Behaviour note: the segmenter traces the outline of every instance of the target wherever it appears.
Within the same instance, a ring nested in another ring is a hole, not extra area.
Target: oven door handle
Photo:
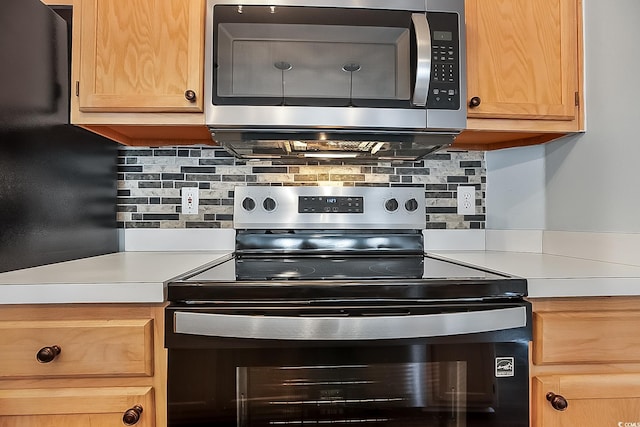
[[[261,316],[201,313],[182,311],[174,312],[173,333],[192,335],[231,338],[276,340],[321,341],[401,339],[434,337],[498,331],[527,326],[527,312],[525,306],[486,310],[422,315],[361,317],[305,317]]]

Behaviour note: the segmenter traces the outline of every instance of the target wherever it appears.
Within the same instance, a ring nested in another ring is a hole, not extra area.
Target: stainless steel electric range
[[[258,186],[235,189],[234,224],[237,233],[235,253],[169,283],[165,341],[169,357],[168,403],[169,426],[240,426],[319,425],[396,426],[462,426],[528,427],[528,344],[531,338],[531,306],[524,300],[528,287],[524,279],[456,263],[424,254],[425,196],[422,188],[336,187],[283,187]]]

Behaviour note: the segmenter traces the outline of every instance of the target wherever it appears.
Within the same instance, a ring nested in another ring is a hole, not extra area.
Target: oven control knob
[[[269,197],[267,197],[263,202],[263,206],[266,211],[271,212],[275,210],[276,206],[276,202],[273,198]]]
[[[417,210],[418,208],[418,203],[416,199],[414,198],[410,199],[405,202],[405,209],[410,212],[413,212]]]
[[[242,207],[247,211],[252,211],[255,209],[256,205],[255,201],[251,198],[250,197],[246,197],[242,202]]]
[[[399,206],[399,205],[398,201],[394,198],[393,198],[391,199],[390,199],[385,202],[385,209],[390,212],[393,212],[397,210]]]

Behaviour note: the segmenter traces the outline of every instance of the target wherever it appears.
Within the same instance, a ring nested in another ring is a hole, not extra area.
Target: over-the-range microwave
[[[366,159],[418,159],[433,151],[451,144],[456,136],[466,125],[466,92],[464,0],[245,0],[207,0],[205,44],[205,118],[215,140],[237,156],[245,158],[299,158],[318,157]]]

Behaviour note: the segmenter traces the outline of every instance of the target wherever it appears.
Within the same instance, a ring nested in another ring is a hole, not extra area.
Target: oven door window
[[[429,362],[335,366],[237,367],[238,426],[319,425],[405,425],[466,426],[467,396],[467,375],[468,367],[465,361],[449,362]],[[491,406],[491,393],[481,393],[488,401],[473,402],[487,407]]]
[[[527,343],[464,343],[454,344],[317,348],[262,348],[215,350],[207,349],[169,349],[169,426],[200,426],[211,425],[244,427],[312,425],[470,427],[528,427],[528,386]]]

